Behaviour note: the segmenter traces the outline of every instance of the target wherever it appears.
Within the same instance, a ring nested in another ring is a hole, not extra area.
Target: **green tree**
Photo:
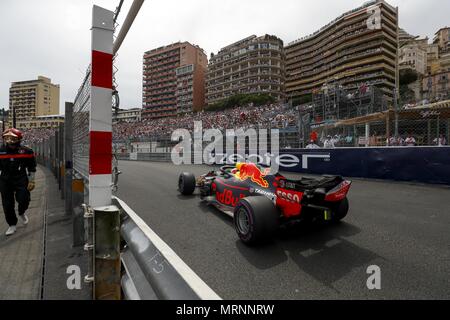
[[[221,111],[227,109],[241,106],[246,105],[252,103],[256,106],[259,106],[275,102],[275,98],[268,94],[237,94],[213,104],[209,105],[204,111]]]
[[[408,85],[414,82],[418,79],[418,74],[415,70],[409,69],[402,69],[404,70],[400,70],[399,77],[399,82],[400,86],[404,85]]]

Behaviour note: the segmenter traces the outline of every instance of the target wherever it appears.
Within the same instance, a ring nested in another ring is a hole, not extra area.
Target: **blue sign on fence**
[[[281,150],[280,155],[291,155],[289,164],[281,161],[280,170],[310,174],[328,174],[376,179],[381,179],[450,185],[450,147],[378,147],[372,148],[347,148],[325,149],[297,149]]]

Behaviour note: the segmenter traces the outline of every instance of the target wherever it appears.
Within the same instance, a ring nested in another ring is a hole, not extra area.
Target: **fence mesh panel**
[[[91,67],[89,66],[86,72],[86,75],[74,101],[73,114],[73,166],[74,170],[81,174],[84,178],[88,179],[89,175],[89,116],[91,108]]]

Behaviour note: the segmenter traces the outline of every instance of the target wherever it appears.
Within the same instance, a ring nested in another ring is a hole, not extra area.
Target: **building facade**
[[[440,60],[439,58],[440,64],[440,68],[443,72],[448,71],[450,71],[450,50],[449,52],[443,53],[440,56]]]
[[[321,89],[324,85],[335,84],[349,90],[355,90],[362,85],[375,85],[381,89],[386,96],[392,99],[395,89],[398,89],[398,10],[382,0],[375,0],[367,3],[362,6],[342,15],[313,34],[297,40],[287,45],[285,49],[286,55],[286,93],[289,99],[294,101]]]
[[[450,99],[450,71],[445,71],[424,77],[422,80],[423,98],[431,101],[436,100],[443,100]]]
[[[431,74],[433,74],[439,71],[440,66],[439,65],[439,48],[437,44],[428,44],[427,49],[427,74],[433,73]]]
[[[399,69],[410,69],[414,70],[420,74],[424,76],[427,72],[428,57],[427,50],[428,42],[428,38],[423,39],[419,39],[415,38],[417,39],[412,39],[403,43],[402,44],[399,49]]]
[[[399,33],[398,37],[399,43],[399,47],[401,47],[408,42],[412,40],[414,40],[418,38],[418,36],[414,36],[405,31],[404,29],[400,28],[399,29]]]
[[[443,28],[442,28],[437,31],[433,40],[433,43],[438,45],[440,53],[441,52],[449,52],[450,50],[450,27],[445,27]]]
[[[37,80],[22,81],[18,82],[13,82],[9,91],[9,108],[11,111],[11,118],[12,116],[12,110],[15,110],[16,116],[16,121],[28,121],[40,116],[57,115],[59,114],[59,105],[60,87],[56,84],[52,84],[50,79],[42,76],[39,76]]]
[[[188,42],[179,42],[145,52],[143,60],[143,103],[142,118],[146,119],[151,118],[169,117],[188,112],[201,111],[205,104],[205,79],[207,64],[207,57],[203,49]]]
[[[209,62],[206,83],[206,100],[208,105],[216,103],[231,96],[238,94],[258,94],[265,93],[270,95],[279,101],[284,100],[285,96],[284,92],[285,76],[285,59],[283,45],[283,41],[275,36],[269,35],[259,36],[253,35],[223,48],[216,54],[212,54]]]
[[[126,122],[130,123],[135,122],[139,122],[141,121],[141,117],[142,109],[140,108],[133,108],[131,109],[120,109],[116,112],[118,113],[113,113],[113,121],[114,123],[121,122]]]
[[[37,116],[36,118],[27,120],[16,120],[16,127],[19,129],[59,129],[60,124],[64,124],[64,115],[51,115],[49,116]],[[12,123],[10,118],[8,125],[12,128]]]

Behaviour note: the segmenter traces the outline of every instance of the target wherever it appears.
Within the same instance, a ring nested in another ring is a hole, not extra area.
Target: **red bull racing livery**
[[[237,234],[244,243],[249,244],[259,243],[270,238],[277,229],[280,224],[303,221],[339,221],[346,216],[349,208],[347,197],[351,182],[339,176],[324,176],[318,179],[304,178],[297,180],[288,179],[279,173],[270,174],[270,169],[253,163],[238,163],[232,166],[224,166],[216,171],[211,171],[197,178],[191,173],[184,172],[179,175],[178,190],[184,195],[190,195],[198,188],[202,200],[232,217]]]

